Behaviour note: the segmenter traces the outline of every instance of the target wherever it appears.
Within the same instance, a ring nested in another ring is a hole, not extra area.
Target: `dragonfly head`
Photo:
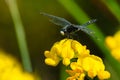
[[[67,32],[66,29],[61,29],[60,32],[61,35],[65,36]]]
[[[65,35],[64,31],[60,31],[61,35],[65,36],[63,35]]]
[[[69,31],[68,33],[66,29],[61,29],[60,32],[62,36],[67,36],[67,38],[70,38],[71,37]]]

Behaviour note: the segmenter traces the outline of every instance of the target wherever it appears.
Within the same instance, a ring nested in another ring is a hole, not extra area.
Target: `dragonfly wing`
[[[76,27],[80,30],[93,37],[95,37],[95,34],[94,36],[95,32],[88,28],[83,26],[78,25],[74,26]]]
[[[50,21],[55,24],[63,27],[68,26],[72,25],[71,24],[70,22],[63,18],[59,17],[49,14],[42,12],[39,13],[41,14],[48,17],[49,19],[50,17]]]
[[[89,25],[90,24],[91,24],[97,21],[97,19],[93,19],[91,20],[86,23],[80,26],[84,26],[84,27]]]

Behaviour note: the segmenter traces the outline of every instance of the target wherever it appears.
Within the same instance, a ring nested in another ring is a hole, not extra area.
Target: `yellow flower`
[[[86,49],[86,46],[82,46],[80,43],[75,40],[71,39],[64,39],[59,42],[56,42],[53,46],[50,51],[45,51],[44,54],[46,58],[45,61],[45,63],[52,66],[56,66],[60,61],[61,59],[63,63],[63,64],[67,66],[68,65],[70,64],[70,60],[73,58],[77,58],[78,56],[82,56],[89,55],[89,50]]]
[[[84,56],[88,56],[90,52],[87,48],[86,50],[86,46],[84,46],[78,42],[79,41],[74,40],[71,45],[71,46],[73,49],[75,53],[76,58],[77,57],[82,56],[83,57]]]
[[[119,61],[120,61],[120,31],[119,31],[117,32],[116,32],[114,36],[110,36],[106,37],[105,42],[109,49],[110,49],[111,53],[112,56]]]
[[[20,72],[18,73],[13,73],[13,75],[9,78],[12,80],[35,80],[34,76],[31,74],[27,72]]]
[[[71,69],[71,73],[70,71],[66,71],[70,74],[70,76],[72,71],[72,76],[68,78],[71,78],[69,79],[74,78],[75,80],[79,78],[80,78],[80,75],[81,77],[84,73],[84,75],[88,75],[89,77],[93,79],[94,77],[98,76],[99,79],[106,79],[110,78],[110,73],[106,71],[105,72],[105,67],[101,58],[97,56],[93,55],[91,55],[87,56],[78,58],[77,62],[72,62],[70,66],[72,70]],[[83,76],[81,80],[84,80],[84,78]],[[103,76],[102,74],[103,72]]]
[[[98,78],[101,80],[107,79],[110,78],[110,73],[107,71],[99,71],[98,74]]]
[[[70,66],[72,70],[66,70],[66,72],[71,76],[66,79],[68,80],[84,80],[85,74],[83,69],[80,63],[79,65],[77,62],[72,62],[70,65]]]
[[[10,55],[9,55],[4,52],[0,50],[0,80],[35,80],[35,76],[30,73],[26,72],[23,72],[23,70],[21,66],[17,61],[15,58]]]
[[[119,47],[117,48],[116,48],[112,50],[111,51],[111,55],[116,59],[119,61],[120,61],[120,47]]]
[[[77,70],[66,70],[67,73],[69,73],[70,77],[67,78],[67,80],[84,80],[85,74],[84,75],[83,71],[81,71],[78,69],[79,70],[75,69]]]
[[[91,56],[88,56],[84,58],[83,58],[82,62],[82,66],[85,71],[87,72],[89,77],[92,78],[93,78],[98,75],[98,73],[105,70],[105,67],[101,58],[97,56],[93,55],[89,55]]]
[[[84,79],[86,75],[92,79],[97,76],[98,76],[98,78],[102,80],[103,79],[108,79],[110,77],[110,73],[107,71],[105,71],[105,67],[101,58],[97,56],[93,55],[90,55],[90,52],[87,48],[86,50],[86,46],[84,46],[77,41],[72,39],[64,39],[59,42],[56,42],[53,46],[50,51],[46,51],[44,52],[46,59],[45,58],[45,63],[52,66],[56,66],[62,59],[62,63],[67,66],[70,65],[71,70],[66,70],[66,72],[71,76],[66,79],[69,80],[84,80]],[[72,61],[70,60],[75,58],[77,60],[74,62],[70,62]],[[102,74],[103,72],[103,76]]]
[[[107,46],[111,49],[113,49],[117,47],[117,44],[115,40],[112,36],[108,36],[105,41]]]
[[[60,59],[57,55],[58,54],[53,54],[52,52],[46,51],[44,53],[46,58],[47,57],[45,60],[45,63],[52,66],[55,66],[59,63]]]

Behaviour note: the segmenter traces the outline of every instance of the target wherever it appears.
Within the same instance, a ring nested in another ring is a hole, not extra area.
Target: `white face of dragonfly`
[[[60,31],[61,35],[65,36],[63,35],[65,35],[64,31]]]

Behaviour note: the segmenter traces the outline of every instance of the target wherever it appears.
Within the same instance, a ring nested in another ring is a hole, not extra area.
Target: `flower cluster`
[[[19,63],[18,63],[16,59],[2,51],[0,51],[0,80],[35,80],[35,76],[27,72],[23,72],[22,68]]]
[[[111,53],[112,56],[119,61],[120,61],[120,31],[117,32],[117,34],[116,32],[114,36],[110,36],[106,37],[106,38],[105,42],[109,49],[110,49]]]
[[[93,55],[91,55],[89,50],[85,48],[87,47],[85,46],[84,46],[77,41],[72,39],[64,39],[59,42],[56,42],[53,46],[50,51],[45,51],[45,53],[44,53],[46,58],[45,61],[45,63],[52,66],[56,66],[61,60],[62,62],[65,66],[69,66],[70,65],[71,70],[66,70],[66,72],[71,76],[66,79],[68,80],[84,80],[85,76],[87,76],[92,79],[95,77],[98,77],[100,80],[107,79],[110,77],[110,73],[107,71],[105,71],[105,67],[101,58],[97,56]],[[73,58],[77,59],[76,61],[72,62],[71,59],[75,59]]]

